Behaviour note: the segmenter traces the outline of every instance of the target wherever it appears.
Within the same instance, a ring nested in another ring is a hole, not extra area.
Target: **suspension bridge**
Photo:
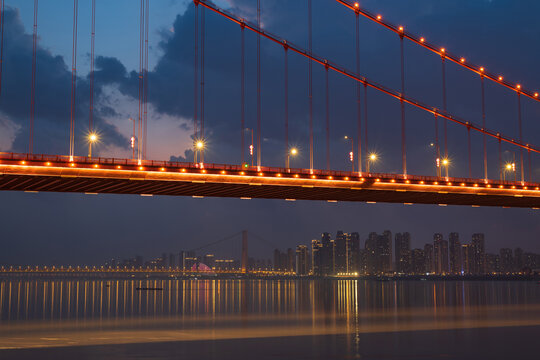
[[[105,158],[92,156],[92,145],[95,140],[93,120],[93,90],[95,19],[95,0],[92,0],[91,65],[90,73],[89,148],[87,157],[75,154],[75,112],[78,0],[73,1],[73,50],[69,153],[64,155],[35,154],[33,150],[35,109],[35,90],[38,0],[34,0],[33,51],[28,153],[0,152],[0,190],[35,192],[62,192],[155,195],[281,199],[290,201],[301,200],[377,202],[413,204],[488,206],[540,208],[540,184],[533,179],[533,158],[540,150],[523,139],[522,100],[526,99],[536,103],[540,101],[539,94],[507,79],[429,42],[423,37],[410,33],[401,25],[394,24],[350,1],[336,0],[335,4],[349,10],[355,18],[356,34],[355,53],[356,69],[352,70],[312,51],[312,0],[306,0],[308,16],[308,49],[300,46],[261,27],[261,0],[257,1],[257,22],[251,22],[206,0],[195,0],[194,58],[193,161],[180,162],[147,160],[149,0],[140,0],[140,16],[138,117],[134,120],[131,141],[132,159]],[[240,33],[241,93],[239,97],[241,112],[238,135],[239,155],[231,164],[213,164],[205,159],[206,136],[205,131],[205,58],[205,10],[225,19],[233,26],[238,26]],[[284,147],[285,167],[274,167],[262,163],[262,149],[261,38],[283,49],[284,59]],[[401,171],[397,173],[372,172],[369,165],[376,160],[376,155],[369,153],[367,118],[367,88],[393,99],[401,106]],[[351,137],[350,171],[331,170],[330,155],[328,73],[336,73],[356,83],[356,136]],[[401,88],[395,89],[366,77],[359,70],[359,22],[362,17],[395,34],[399,41]],[[288,159],[298,152],[289,142],[289,94],[288,55],[292,53],[307,59],[309,109],[309,168],[290,168]],[[441,59],[441,82],[442,108],[421,101],[406,94],[404,45],[407,41]],[[414,108],[432,116],[435,128],[434,155],[433,160],[435,175],[410,174],[408,168],[405,108]],[[453,63],[479,79],[481,90],[481,124],[447,111],[446,63]],[[517,97],[516,125],[520,131],[517,139],[486,127],[485,85],[488,81]],[[313,123],[313,66],[322,66],[326,75],[325,153],[326,169],[315,169],[314,164],[315,151]],[[245,35],[247,31],[255,33],[257,41],[257,60],[256,123],[249,148],[246,140]],[[467,130],[462,142],[468,149],[468,177],[449,177],[448,128],[449,123]],[[473,177],[471,132],[482,136],[483,177]],[[510,163],[503,163],[502,145],[518,150],[518,158]],[[488,141],[497,142],[499,154],[488,154]],[[489,178],[489,166],[496,167],[497,178]],[[364,114],[361,108],[361,88],[364,92]],[[1,29],[3,42],[3,0]],[[488,155],[498,160],[488,163]]]

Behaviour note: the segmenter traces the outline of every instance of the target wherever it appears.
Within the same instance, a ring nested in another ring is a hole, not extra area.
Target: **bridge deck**
[[[204,197],[260,198],[273,199],[402,203],[407,204],[419,203],[424,204],[489,206],[540,208],[540,184],[515,182],[484,181],[475,179],[442,178],[385,174],[362,174],[347,172],[298,169],[242,167],[238,165],[197,164],[156,161],[142,161],[140,165],[136,160],[75,157],[72,162],[68,157],[6,153],[0,153],[0,190],[38,192],[110,193],[119,194],[162,195]]]

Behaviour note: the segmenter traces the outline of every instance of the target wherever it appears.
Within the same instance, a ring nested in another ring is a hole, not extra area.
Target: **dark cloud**
[[[69,140],[71,81],[71,74],[64,58],[56,55],[38,45],[36,56],[36,89],[34,153],[68,154]],[[4,16],[4,59],[3,64],[2,95],[0,99],[0,110],[21,128],[12,147],[13,151],[24,152],[28,149],[30,106],[32,50],[32,35],[25,32],[17,10],[7,7]],[[79,154],[84,153],[85,142],[84,135],[88,129],[89,107],[89,79],[78,77],[76,89],[77,104],[76,109],[76,144]],[[97,65],[103,69],[96,72],[96,79],[108,84],[119,80],[122,75],[123,66],[113,59],[98,58]],[[98,110],[94,117],[95,125],[100,131],[105,142],[121,146],[127,145],[127,140],[112,126],[103,121]],[[102,94],[102,87],[96,86],[94,95],[96,99]],[[110,114],[110,109],[105,109],[105,114]]]

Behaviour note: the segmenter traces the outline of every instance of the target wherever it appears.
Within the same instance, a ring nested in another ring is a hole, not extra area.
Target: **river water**
[[[535,281],[446,281],[300,280],[21,280],[0,279],[0,359],[96,359],[185,359],[193,357],[209,359],[449,359],[538,358],[538,339],[540,335],[540,285]]]

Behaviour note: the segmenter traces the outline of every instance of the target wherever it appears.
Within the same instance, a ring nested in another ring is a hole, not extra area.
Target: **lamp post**
[[[292,148],[288,151],[286,159],[286,167],[288,171],[290,167],[290,157],[293,156],[293,157],[297,155],[298,154],[298,150],[296,148]]]
[[[95,133],[90,133],[88,136],[89,149],[88,153],[88,157],[91,158],[92,156],[92,144],[98,141],[98,135]]]
[[[350,141],[351,143],[351,150],[349,154],[349,158],[351,163],[352,171],[353,173],[354,171],[354,140],[353,138],[348,136],[344,136],[344,139]]]

